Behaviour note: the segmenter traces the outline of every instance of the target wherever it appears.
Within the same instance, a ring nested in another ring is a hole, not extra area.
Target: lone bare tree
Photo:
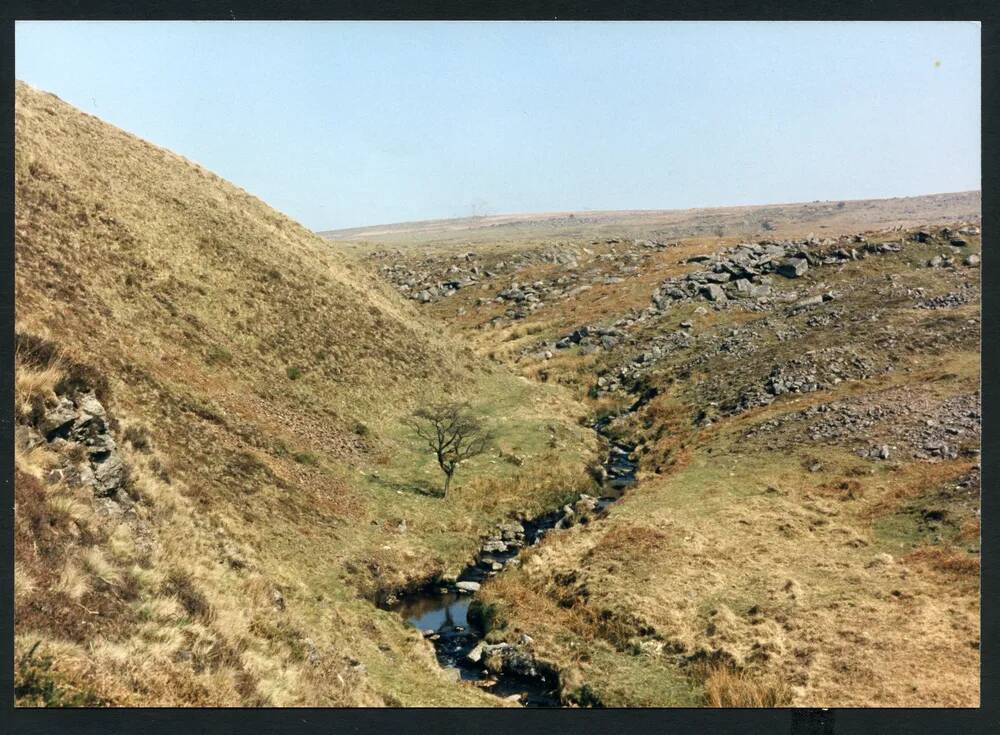
[[[418,408],[405,422],[433,451],[440,468],[445,476],[443,491],[446,497],[453,475],[461,463],[486,451],[494,439],[493,434],[478,417],[474,416],[467,403],[447,402]]]

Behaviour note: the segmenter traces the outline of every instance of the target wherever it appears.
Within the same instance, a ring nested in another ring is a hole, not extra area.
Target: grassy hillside
[[[623,231],[558,243],[493,243],[479,248],[441,243],[411,249],[372,245],[369,259],[394,286],[430,315],[466,334],[471,345],[534,380],[570,389],[595,412],[620,410],[644,399],[636,411],[611,424],[641,463],[640,483],[608,510],[525,551],[520,566],[483,586],[493,640],[531,635],[537,656],[561,671],[565,700],[612,706],[977,706],[979,699],[979,628],[980,256],[979,215],[960,206],[939,212],[944,224],[872,231],[866,224],[788,243],[771,234],[741,246],[742,238],[695,237],[673,242],[635,242]],[[755,273],[742,292],[731,284],[752,252],[800,252],[809,268],[795,277]],[[726,285],[728,297],[684,285],[711,279]]]
[[[674,212],[586,213],[421,223],[338,233],[343,242],[325,241],[191,162],[132,137],[25,85],[18,85],[16,115],[16,681],[20,705],[498,705],[505,701],[444,676],[428,640],[374,603],[393,590],[458,571],[498,520],[559,507],[593,485],[606,455],[584,418],[610,417],[606,433],[639,462],[639,483],[606,510],[576,505],[544,539],[483,584],[477,598],[489,645],[522,652],[557,677],[563,704],[622,706],[977,706],[979,685],[980,228],[978,192],[889,200]],[[417,405],[443,397],[468,399],[499,433],[496,449],[463,467],[447,499],[435,493],[441,476],[401,421]]]
[[[498,700],[445,680],[426,641],[371,603],[385,590],[462,565],[485,527],[515,511],[547,508],[579,481],[593,448],[577,422],[582,410],[562,388],[533,384],[483,359],[428,321],[363,266],[332,250],[325,241],[191,161],[127,134],[19,82],[16,94],[16,240],[17,422],[15,519],[17,692],[19,704],[204,705],[398,705],[495,704]],[[500,448],[526,458],[516,469],[494,453],[461,470],[454,493],[444,500],[429,491],[439,479],[399,422],[417,404],[445,396],[470,399],[499,429]],[[59,424],[61,410],[76,422]]]

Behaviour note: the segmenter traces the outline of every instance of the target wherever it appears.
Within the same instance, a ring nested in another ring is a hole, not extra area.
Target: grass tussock
[[[77,688],[65,681],[53,671],[54,658],[45,655],[37,656],[36,652],[40,641],[36,641],[29,650],[18,658],[15,670],[14,693],[19,707],[91,707],[101,706],[106,703],[93,691]]]
[[[790,687],[773,675],[762,675],[740,670],[725,664],[712,666],[703,672],[704,680],[705,704],[710,707],[719,708],[770,708],[787,706],[791,703],[792,695]]]
[[[514,508],[528,516],[541,512],[560,502],[564,502],[584,492],[594,492],[593,480],[580,465],[564,463],[556,456],[545,455],[510,476],[485,476],[475,477],[464,483],[456,492],[459,502],[463,507],[489,513],[504,507]]]

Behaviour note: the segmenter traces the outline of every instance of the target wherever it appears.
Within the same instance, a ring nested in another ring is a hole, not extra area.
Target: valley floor
[[[648,216],[476,228],[476,237],[407,230],[385,242],[327,242],[199,166],[20,83],[16,91],[15,581],[15,693],[18,706],[517,706],[441,668],[432,640],[391,608],[410,591],[468,584],[484,670],[495,677],[546,672],[546,696],[566,706],[976,706],[979,688],[980,231],[977,193],[864,203],[789,205],[758,219],[741,210],[655,218],[655,226],[695,227],[694,236],[625,236]],[[492,450],[463,465],[446,496],[434,459],[405,425],[415,408],[443,399],[465,401],[498,435]],[[610,504],[607,489],[638,466],[638,482]]]
[[[468,253],[453,247],[373,252],[370,258],[395,285],[437,318],[469,335],[478,350],[541,382],[566,386],[598,412],[616,413],[636,400],[642,405],[612,423],[613,430],[633,444],[642,469],[639,485],[597,518],[551,536],[523,553],[520,568],[504,572],[479,592],[500,638],[531,637],[534,656],[562,671],[563,701],[608,706],[744,705],[845,706],[977,706],[979,686],[979,228],[958,224],[809,240],[638,242],[616,239]],[[772,258],[802,260],[803,273],[768,269]]]

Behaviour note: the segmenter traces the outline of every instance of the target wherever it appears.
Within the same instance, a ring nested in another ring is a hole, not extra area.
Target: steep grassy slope
[[[522,565],[483,586],[493,639],[531,635],[536,655],[560,669],[566,700],[611,705],[975,706],[979,700],[979,648],[980,234],[961,207],[941,213],[948,225],[863,233],[851,230],[780,246],[778,237],[740,249],[736,239],[693,238],[675,243],[634,243],[622,232],[599,240],[476,248],[438,245],[419,252],[378,250],[370,258],[403,294],[431,296],[420,308],[468,335],[470,343],[533,379],[570,388],[597,413],[641,406],[610,424],[641,462],[640,483],[605,513],[557,534],[522,554]],[[753,283],[770,289],[760,297],[733,289],[712,301],[708,287],[682,291],[688,276],[729,284],[739,250],[783,247],[808,254],[809,269],[795,277],[754,275]]]
[[[427,642],[371,603],[380,591],[459,566],[474,549],[480,531],[513,511],[546,508],[577,482],[590,452],[588,433],[576,425],[580,409],[558,388],[537,386],[487,363],[417,315],[415,308],[315,235],[194,163],[131,136],[19,82],[16,99],[16,317],[17,321],[16,628],[18,696],[21,704],[236,705],[495,704],[497,700],[443,679]],[[517,471],[493,453],[459,473],[457,490],[445,500],[427,491],[438,479],[398,423],[417,403],[448,395],[472,399],[500,429],[501,447],[527,458]],[[118,461],[107,493],[94,490]],[[60,410],[77,422],[60,424]]]

